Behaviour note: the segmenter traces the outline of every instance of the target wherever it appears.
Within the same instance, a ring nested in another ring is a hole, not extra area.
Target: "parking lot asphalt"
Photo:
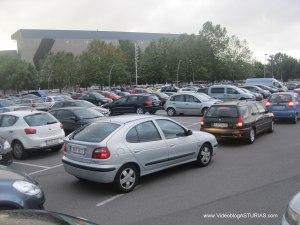
[[[86,218],[102,225],[145,224],[229,224],[278,224],[289,200],[300,190],[300,165],[299,160],[300,144],[299,137],[300,123],[296,124],[281,123],[276,125],[274,133],[259,135],[254,144],[250,145],[237,141],[221,142],[217,153],[211,165],[205,168],[199,168],[191,164],[180,166],[141,178],[140,184],[133,192],[126,194],[118,194],[113,190],[111,185],[80,181],[64,172],[61,162],[62,152],[47,152],[31,155],[28,159],[15,162],[12,167],[30,174],[40,183],[45,192],[46,198],[45,209]],[[205,214],[215,214],[218,213],[251,213],[261,213],[272,214],[271,218],[243,218],[239,219],[227,218],[204,218]],[[181,117],[172,118],[193,130],[199,130],[199,117]],[[165,115],[164,111],[157,114]]]

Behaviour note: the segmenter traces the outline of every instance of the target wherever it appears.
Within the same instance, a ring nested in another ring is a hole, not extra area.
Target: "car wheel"
[[[273,119],[268,130],[269,133],[273,133],[274,131],[274,122]]]
[[[252,127],[251,130],[250,130],[247,142],[250,144],[254,143],[255,139],[255,131]]]
[[[18,159],[22,159],[26,158],[27,154],[25,151],[23,146],[21,142],[17,141],[16,141],[14,142],[13,142],[12,146],[12,150],[14,158]]]
[[[208,110],[208,108],[206,107],[202,109],[201,114],[203,117],[205,114]]]
[[[140,108],[140,107],[136,109],[136,113],[139,114],[144,114],[144,112],[143,108]]]
[[[137,184],[139,179],[139,173],[135,166],[130,164],[128,164],[123,166],[122,166],[117,173],[114,182],[114,186],[117,190],[121,192],[126,193],[133,191],[133,190]]]
[[[212,155],[212,148],[210,144],[206,143],[202,145],[199,151],[199,153],[197,159],[197,164],[201,167],[205,167],[209,165],[211,161]]]
[[[170,116],[175,116],[176,114],[176,112],[174,108],[168,108],[167,111],[167,115]]]

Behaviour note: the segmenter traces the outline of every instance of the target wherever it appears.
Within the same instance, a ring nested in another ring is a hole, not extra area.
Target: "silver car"
[[[179,114],[190,115],[204,115],[211,105],[221,101],[213,98],[203,93],[181,92],[180,93],[172,95],[167,101],[165,105],[165,109],[169,117],[170,116],[174,116]]]
[[[217,147],[217,139],[211,134],[199,131],[192,131],[172,120],[165,117],[146,115],[130,115],[128,116],[120,116],[108,118],[98,122],[93,123],[74,132],[66,138],[63,148],[65,152],[62,161],[66,172],[82,180],[87,180],[104,183],[114,183],[114,185],[119,191],[126,192],[132,191],[138,182],[139,177],[181,164],[195,161],[198,165],[203,167],[209,165]]]
[[[282,218],[282,225],[299,225],[300,223],[300,191],[299,193],[295,195],[289,203],[286,211]]]

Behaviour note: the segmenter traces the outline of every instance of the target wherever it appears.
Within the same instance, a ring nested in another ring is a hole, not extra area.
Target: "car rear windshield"
[[[102,117],[103,115],[97,111],[89,108],[83,108],[81,109],[74,109],[74,113],[77,114],[75,115],[82,119],[92,119]]]
[[[47,113],[37,113],[35,114],[29,115],[24,117],[25,122],[30,126],[41,126],[57,123],[59,122],[52,116]]]
[[[106,122],[102,122],[100,123],[95,123],[88,126],[76,133],[70,138],[78,141],[89,142],[100,142],[102,141],[119,127],[121,126],[118,124]]]
[[[77,104],[77,106],[82,107],[87,107],[88,108],[96,106],[94,104],[87,101],[78,101]]]
[[[238,115],[237,107],[235,106],[212,106],[208,111],[206,114],[206,117],[222,118],[226,118],[237,117]]]
[[[276,95],[272,95],[270,98],[270,100],[272,103],[287,102],[288,102],[292,100],[292,96],[289,94],[274,94]]]

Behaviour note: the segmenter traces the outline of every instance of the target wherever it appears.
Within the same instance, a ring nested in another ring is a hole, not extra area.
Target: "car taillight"
[[[107,147],[103,147],[101,148],[97,148],[93,151],[92,158],[95,159],[108,159],[110,156],[110,152],[108,148]]]
[[[67,144],[65,142],[62,147],[63,152],[66,153],[67,151]]]
[[[244,123],[244,119],[241,115],[239,118],[238,116],[236,127],[241,128],[239,127],[243,127]]]
[[[203,126],[205,124],[204,117],[200,117],[200,125]]]
[[[292,101],[288,102],[288,104],[289,107],[294,107],[295,105],[296,104]]]
[[[145,101],[144,106],[147,107],[152,107],[153,106],[152,101],[148,100],[149,101]]]
[[[271,106],[271,102],[267,101],[265,105],[266,107],[270,107]]]
[[[25,128],[24,130],[26,135],[36,134],[36,129],[32,128]]]

